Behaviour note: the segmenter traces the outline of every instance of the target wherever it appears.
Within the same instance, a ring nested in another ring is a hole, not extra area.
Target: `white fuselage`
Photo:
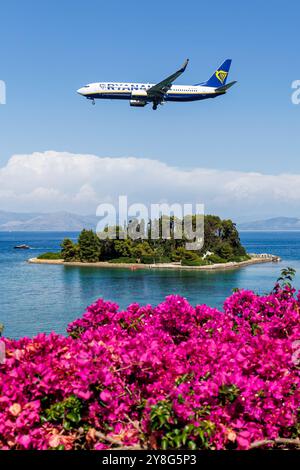
[[[98,99],[121,99],[130,100],[133,106],[142,106],[153,101],[153,98],[147,95],[147,91],[156,84],[144,83],[131,83],[109,82],[102,82],[100,83],[91,83],[77,90],[79,94],[91,100]],[[206,99],[215,97],[223,93],[218,92],[217,88],[199,85],[195,86],[189,85],[172,85],[163,95],[163,101],[176,101],[180,102],[185,101],[193,101]],[[134,102],[141,103],[139,104],[134,104]]]

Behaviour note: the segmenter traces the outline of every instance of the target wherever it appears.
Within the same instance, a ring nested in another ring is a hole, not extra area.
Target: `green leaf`
[[[188,448],[192,450],[196,450],[197,448],[197,446],[195,442],[193,441],[189,441],[188,444]]]

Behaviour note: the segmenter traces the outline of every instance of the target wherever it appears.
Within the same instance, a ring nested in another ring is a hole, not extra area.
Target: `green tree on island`
[[[79,257],[80,261],[85,262],[96,262],[100,260],[100,253],[101,249],[100,244],[100,240],[95,232],[88,230],[84,229],[80,234],[78,240],[79,253]]]
[[[62,243],[61,245],[62,249],[61,251],[61,255],[64,260],[64,261],[69,262],[78,260],[79,254],[79,252],[78,245],[74,244],[69,238],[65,238]]]
[[[147,264],[176,262],[188,266],[198,266],[231,261],[239,262],[250,258],[240,241],[239,235],[235,225],[231,220],[223,220],[217,216],[207,214],[204,218],[204,243],[202,249],[190,251],[185,248],[186,239],[176,239],[175,230],[185,222],[171,217],[170,232],[167,238],[162,238],[162,230],[165,217],[152,221],[147,224],[146,236],[144,224],[144,238],[133,240],[127,237],[126,228],[114,227],[106,227],[99,237],[94,231],[83,229],[79,236],[77,245],[68,238],[63,241],[61,254],[50,254],[63,258],[65,262],[77,261],[94,263],[100,261],[105,261],[119,263],[143,263]],[[158,238],[151,239],[151,229],[154,225],[158,230]],[[195,229],[196,221],[195,216],[189,216]],[[47,258],[49,254],[41,255]]]

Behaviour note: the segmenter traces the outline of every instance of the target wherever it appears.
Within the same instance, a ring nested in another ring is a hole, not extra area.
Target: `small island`
[[[236,225],[229,219],[223,220],[217,216],[207,214],[204,218],[204,242],[199,244],[199,250],[187,250],[186,245],[186,239],[177,239],[174,233],[174,229],[170,229],[170,237],[163,239],[161,229],[163,221],[163,216],[157,221],[148,223],[147,234],[146,238],[133,239],[126,236],[128,228],[114,227],[106,227],[100,235],[91,230],[82,230],[76,243],[69,238],[65,238],[61,244],[61,251],[56,253],[48,252],[28,261],[32,263],[59,264],[66,264],[75,266],[116,267],[127,267],[132,269],[153,268],[178,269],[225,269],[263,262],[276,261],[280,260],[277,256],[265,254],[265,255],[248,254],[242,245]],[[159,238],[151,239],[151,226],[154,222],[159,224]],[[112,232],[116,234],[115,238],[110,237]]]

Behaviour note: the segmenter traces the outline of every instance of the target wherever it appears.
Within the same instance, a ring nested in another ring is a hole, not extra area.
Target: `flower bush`
[[[300,298],[290,286],[277,287],[271,295],[261,296],[246,290],[236,292],[226,300],[222,311],[203,305],[193,307],[182,297],[170,296],[157,307],[133,305],[120,312],[117,305],[101,299],[89,307],[82,317],[69,325],[67,337],[53,333],[49,335],[40,334],[33,338],[6,339],[6,362],[0,366],[0,449],[105,449],[121,447],[130,448],[248,449],[258,440],[297,439],[300,433],[299,414],[300,401],[299,380],[299,366],[295,357],[294,344],[300,337]]]

